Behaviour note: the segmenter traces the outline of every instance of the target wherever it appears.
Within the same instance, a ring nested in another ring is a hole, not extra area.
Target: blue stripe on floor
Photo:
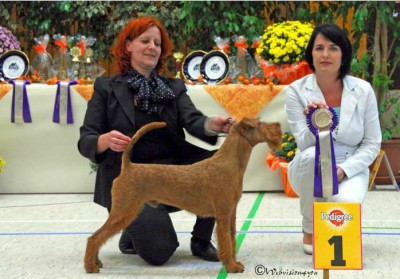
[[[52,235],[90,235],[94,233],[92,232],[0,232],[0,236],[31,236]],[[303,232],[299,231],[237,231],[237,234],[300,234]],[[363,235],[381,235],[396,236],[400,236],[400,232],[362,232]],[[177,234],[189,234],[192,232],[190,231],[177,231]]]

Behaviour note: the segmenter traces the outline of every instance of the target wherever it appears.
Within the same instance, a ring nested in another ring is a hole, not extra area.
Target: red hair
[[[126,48],[127,41],[132,41],[143,33],[152,26],[156,26],[160,30],[161,36],[161,53],[160,58],[155,68],[157,72],[161,72],[165,60],[171,53],[173,46],[171,41],[165,28],[162,23],[153,17],[148,16],[146,17],[141,17],[130,20],[125,26],[119,35],[117,39],[116,45],[114,47],[114,55],[117,61],[116,67],[118,72],[123,74],[127,72],[131,66],[131,57],[130,52],[127,51]]]

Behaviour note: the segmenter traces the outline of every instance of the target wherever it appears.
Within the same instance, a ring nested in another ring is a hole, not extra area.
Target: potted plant
[[[372,66],[373,70],[372,79],[372,83],[377,97],[382,134],[382,148],[385,152],[394,175],[398,183],[400,182],[400,138],[398,138],[400,133],[400,95],[399,90],[393,90],[394,80],[393,80],[395,71],[399,68],[399,62],[400,46],[398,45],[400,25],[399,5],[392,1],[386,2],[365,2],[358,7],[354,14],[353,23],[356,39],[363,33],[368,32],[368,28],[373,29],[372,34],[373,34],[371,46],[360,60],[360,62],[354,62],[352,69],[363,73],[368,78],[368,69]],[[375,184],[391,184],[391,180],[385,164],[382,163],[375,180]],[[373,22],[372,28],[368,26],[367,22]]]
[[[282,182],[285,194],[290,197],[298,197],[296,193],[293,190],[289,182],[287,175],[287,166],[289,162],[293,160],[294,157],[297,150],[297,144],[295,139],[291,132],[286,132],[282,135],[281,142],[281,148],[274,152],[270,151],[267,155],[266,162],[268,166],[271,170],[276,170],[277,168],[281,168]]]

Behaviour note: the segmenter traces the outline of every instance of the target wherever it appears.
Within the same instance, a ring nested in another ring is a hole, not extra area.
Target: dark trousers
[[[136,251],[139,256],[147,262],[153,265],[161,265],[167,262],[179,245],[176,232],[169,214],[178,210],[172,207],[160,204],[156,208],[146,205],[135,221],[128,226],[125,231],[131,238]],[[203,218],[197,217],[196,222],[193,228],[192,235],[201,239],[210,241],[215,222],[214,218]]]
[[[167,262],[179,245],[176,232],[174,228],[169,214],[181,210],[171,206],[160,204],[155,208],[146,204],[139,215],[125,230],[131,238],[136,251],[139,256],[147,262],[153,265],[161,265]],[[211,238],[215,224],[215,218],[205,218],[197,217],[196,222],[193,228],[192,235],[202,240],[209,241]],[[180,163],[184,164],[191,164],[202,160],[212,156],[215,151],[206,151],[192,156],[187,160]]]

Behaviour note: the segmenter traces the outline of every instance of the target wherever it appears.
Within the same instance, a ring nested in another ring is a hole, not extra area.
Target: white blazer
[[[338,146],[348,147],[356,152],[351,156],[346,157],[345,161],[338,164],[344,171],[349,178],[367,169],[373,162],[379,152],[382,138],[376,98],[373,89],[369,83],[361,79],[347,75],[343,80],[344,87],[342,97],[339,124],[334,136],[335,151]],[[314,74],[310,74],[294,82],[288,86],[286,93],[286,102],[285,106],[290,129],[296,139],[299,153],[310,147],[315,145],[315,137],[307,127],[306,118],[303,113],[304,110],[308,104],[315,101],[321,102],[326,102],[322,93],[318,85]]]

